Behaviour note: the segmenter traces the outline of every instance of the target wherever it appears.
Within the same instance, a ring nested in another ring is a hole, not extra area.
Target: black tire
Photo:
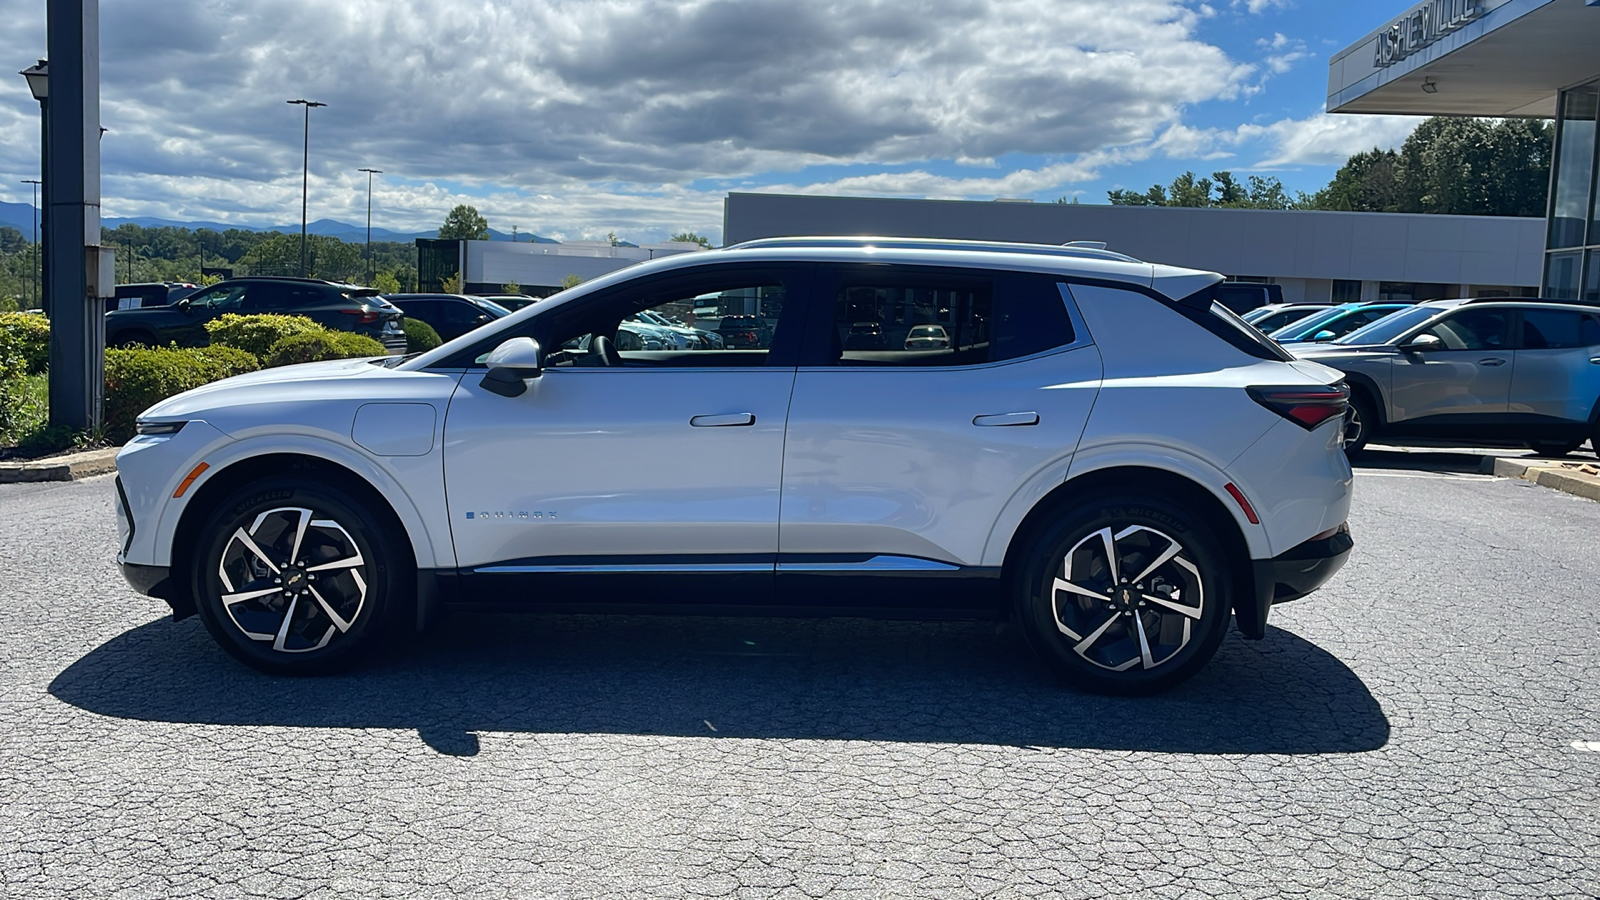
[[[1344,449],[1347,455],[1360,452],[1365,448],[1373,436],[1379,421],[1375,404],[1364,390],[1356,390],[1351,393],[1349,410],[1345,427]]]
[[[128,349],[153,347],[157,346],[155,336],[147,332],[137,331],[124,331],[118,333],[107,341],[107,346]]]
[[[411,607],[415,590],[414,566],[404,532],[386,516],[375,513],[368,502],[313,474],[297,472],[248,484],[232,492],[207,516],[190,575],[197,611],[212,637],[237,660],[264,672],[283,675],[321,674],[349,668],[377,648],[391,632],[390,623]],[[291,558],[296,532],[300,532],[298,560]]]
[[[1581,447],[1585,441],[1580,440],[1556,441],[1533,441],[1528,444],[1534,452],[1542,457],[1560,457],[1567,456]]]
[[[1232,607],[1232,577],[1227,553],[1215,535],[1216,523],[1167,498],[1139,493],[1114,493],[1086,499],[1062,510],[1028,541],[1014,570],[1015,616],[1031,647],[1061,676],[1078,688],[1104,694],[1145,695],[1167,690],[1195,675],[1212,657],[1225,636]],[[1105,563],[1107,534],[1118,555],[1119,579],[1113,580]],[[1145,572],[1171,545],[1178,544],[1178,556]],[[1072,583],[1074,591],[1060,588],[1061,583]],[[1198,592],[1199,603],[1189,602]]]

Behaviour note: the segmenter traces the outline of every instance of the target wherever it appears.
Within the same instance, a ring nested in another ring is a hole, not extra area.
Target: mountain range
[[[220,232],[232,228],[256,232],[278,231],[287,234],[298,233],[299,225],[255,226],[205,222],[180,221],[151,217],[116,218],[102,218],[101,226],[113,229],[126,222],[143,227],[175,227],[193,230],[208,229]],[[355,225],[330,219],[320,219],[307,224],[308,233],[331,237],[350,243],[363,243],[366,239],[365,225]],[[33,206],[25,203],[11,203],[0,201],[0,227],[14,227],[27,238],[31,238],[33,225]],[[371,235],[373,241],[410,243],[416,239],[430,239],[437,237],[437,230],[413,232],[400,232],[374,226]],[[537,243],[559,243],[550,239],[520,232],[517,236],[518,241]],[[512,235],[490,228],[490,240],[510,240]]]

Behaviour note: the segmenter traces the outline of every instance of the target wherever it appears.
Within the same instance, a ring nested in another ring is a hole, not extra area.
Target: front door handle
[[[1033,426],[1039,424],[1040,418],[1036,412],[1017,412],[1004,414],[982,415],[975,417],[973,421],[973,425],[988,427],[1006,427]]]
[[[737,427],[754,425],[756,420],[753,413],[743,413],[720,415],[705,415],[692,417],[689,424],[694,427]]]
[[[1590,359],[1590,363],[1596,365],[1600,365],[1600,357],[1593,357]]]
[[[1480,360],[1480,365],[1488,367],[1497,367],[1505,364],[1507,360],[1503,358],[1487,358]]]

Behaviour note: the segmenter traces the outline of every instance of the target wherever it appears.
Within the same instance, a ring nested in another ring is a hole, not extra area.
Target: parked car
[[[398,306],[405,316],[424,322],[433,328],[443,340],[448,341],[510,314],[509,310],[493,302],[480,297],[450,294],[418,294],[387,294],[386,299]]]
[[[843,348],[848,350],[882,349],[889,345],[881,322],[870,321],[852,323],[843,338]]]
[[[1565,455],[1589,439],[1600,441],[1595,418],[1600,411],[1600,307],[1543,300],[1431,300],[1404,309],[1328,344],[1296,346],[1295,356],[1345,371],[1353,394],[1344,446],[1353,453],[1372,441],[1437,441],[1523,444],[1545,455]]]
[[[115,297],[106,301],[106,312],[118,309],[135,309],[158,306],[167,306],[199,290],[198,286],[187,282],[157,282],[117,285],[115,289]]]
[[[242,662],[275,673],[334,670],[455,604],[636,612],[786,608],[816,614],[1013,617],[1039,655],[1074,684],[1111,693],[1151,693],[1185,680],[1209,660],[1233,621],[1247,638],[1263,638],[1271,605],[1313,592],[1348,558],[1351,470],[1338,442],[1348,396],[1337,371],[1293,359],[1214,300],[1219,276],[1087,249],[875,238],[770,240],[651,261],[596,278],[429,352],[385,362],[333,361],[244,375],[163,401],[144,413],[118,460],[119,563],[132,586],[169,603],[179,618],[197,612],[214,638]],[[742,352],[619,351],[614,328],[625,317],[720,290],[785,300],[770,342]],[[954,321],[988,323],[951,354],[842,350],[841,339],[862,312],[896,323],[920,307],[949,309]]]
[[[942,325],[930,324],[913,326],[908,333],[904,343],[905,349],[947,349],[951,347],[951,340],[948,332]]]
[[[493,303],[509,311],[514,312],[537,302],[543,298],[522,294],[508,295],[503,294],[499,295],[471,295]]]
[[[166,306],[113,310],[105,316],[107,346],[164,346],[172,342],[182,346],[203,346],[210,342],[204,324],[225,314],[276,313],[308,317],[327,328],[364,334],[380,341],[391,354],[407,351],[400,311],[369,288],[314,279],[252,276],[229,279],[199,290]]]
[[[717,330],[727,349],[766,349],[772,338],[772,331],[761,317],[751,315],[723,316]]]
[[[1265,334],[1269,334],[1288,325],[1312,315],[1330,309],[1326,304],[1285,304],[1284,305],[1264,306],[1245,314],[1242,318]]]
[[[1396,312],[1411,307],[1409,303],[1384,303],[1362,304],[1357,303],[1338,306],[1309,316],[1270,333],[1272,338],[1282,344],[1288,344],[1305,342],[1322,343],[1334,340]]]

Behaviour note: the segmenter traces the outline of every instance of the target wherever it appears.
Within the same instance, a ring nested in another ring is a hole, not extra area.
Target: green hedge
[[[0,331],[10,336],[13,352],[20,354],[30,374],[44,373],[48,367],[50,332],[49,320],[41,315],[16,312],[0,313]]]
[[[251,354],[258,359],[265,359],[275,344],[287,337],[324,331],[323,327],[308,317],[271,314],[242,315],[230,313],[204,324],[211,344],[235,348]]]
[[[425,322],[405,317],[402,322],[407,340],[407,347],[408,353],[419,353],[433,349],[441,345],[442,340],[438,332]]]
[[[161,400],[217,380],[258,369],[259,364],[254,356],[237,348],[215,346],[189,349],[155,348],[109,349],[106,353],[105,420],[106,439],[121,444],[132,437],[137,416]]]
[[[318,331],[289,336],[274,344],[262,361],[266,367],[272,367],[335,359],[386,356],[387,350],[381,343],[369,337],[350,332]]]

